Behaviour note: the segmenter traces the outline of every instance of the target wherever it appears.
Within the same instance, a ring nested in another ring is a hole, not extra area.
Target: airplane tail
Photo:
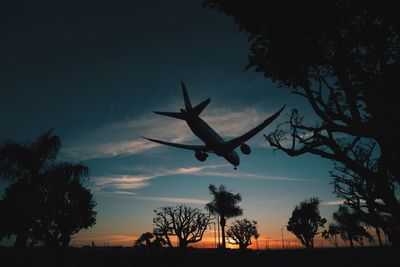
[[[196,116],[196,117],[200,115],[200,114],[210,102],[211,100],[209,97],[208,99],[202,102],[196,106],[192,109],[192,114]]]
[[[186,120],[186,113],[182,112],[164,112],[154,111],[154,113],[161,115],[162,115],[175,118],[183,120]]]
[[[188,93],[185,85],[183,81],[181,81],[182,90],[183,94],[186,111],[187,112],[194,116],[198,117],[200,114],[210,102],[212,100],[209,98],[196,106],[194,107],[192,107]]]
[[[164,112],[154,111],[154,113],[161,115],[167,116],[183,120],[186,120],[188,117],[193,116],[198,117],[200,114],[210,102],[211,101],[210,97],[193,108],[185,85],[183,81],[181,81],[182,91],[184,99],[185,109],[187,110],[181,109],[181,112]]]
[[[192,106],[190,100],[190,99],[187,92],[186,87],[183,81],[181,79],[181,84],[183,96],[184,98],[185,108],[187,112],[190,112],[192,108]]]

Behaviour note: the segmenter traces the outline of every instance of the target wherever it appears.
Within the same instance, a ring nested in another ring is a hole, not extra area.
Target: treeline
[[[62,144],[59,137],[48,131],[32,141],[22,142],[15,142],[10,140],[4,141],[0,144],[0,179],[9,182],[3,197],[0,201],[0,214],[2,214],[0,222],[0,239],[15,237],[14,247],[22,247],[39,245],[47,247],[66,248],[69,244],[72,235],[82,230],[93,226],[96,221],[96,213],[93,209],[96,205],[91,192],[83,185],[89,178],[89,170],[87,166],[81,163],[74,163],[58,161],[57,157]]]
[[[166,207],[162,207],[155,210],[155,216],[153,220],[154,227],[153,232],[148,232],[144,233],[135,241],[134,245],[153,252],[159,250],[163,247],[167,247],[174,248],[171,238],[176,238],[178,241],[178,246],[180,250],[184,250],[191,244],[201,241],[206,230],[213,221],[217,221],[221,229],[221,238],[219,235],[217,240],[221,240],[220,248],[224,250],[226,246],[226,235],[234,241],[238,245],[240,250],[243,250],[252,244],[252,238],[258,239],[259,235],[256,221],[250,221],[245,218],[241,220],[237,220],[229,226],[228,230],[225,232],[226,223],[227,219],[243,215],[243,211],[238,204],[242,199],[240,194],[235,194],[227,190],[222,184],[218,188],[210,184],[209,189],[210,193],[213,197],[212,201],[206,204],[205,211],[203,210],[182,205]]]

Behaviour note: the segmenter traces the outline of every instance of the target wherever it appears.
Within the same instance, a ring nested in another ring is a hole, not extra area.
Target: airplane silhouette
[[[199,116],[206,106],[210,103],[211,99],[209,98],[194,107],[192,107],[184,82],[181,81],[182,90],[184,99],[185,109],[181,109],[181,112],[164,112],[154,111],[154,113],[179,119],[185,120],[188,125],[194,134],[203,141],[206,145],[190,145],[167,142],[141,136],[143,138],[153,142],[174,147],[191,150],[195,151],[195,157],[200,161],[205,161],[208,156],[207,152],[214,153],[219,156],[224,157],[227,161],[233,165],[235,170],[240,163],[240,157],[234,150],[239,146],[242,153],[248,156],[251,152],[251,148],[245,143],[247,141],[267,126],[279,116],[285,106],[254,128],[241,136],[234,138],[228,141],[224,141],[222,137],[217,133],[205,122]]]

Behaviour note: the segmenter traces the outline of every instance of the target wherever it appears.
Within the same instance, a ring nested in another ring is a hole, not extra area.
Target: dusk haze
[[[396,5],[348,0],[325,3],[282,0],[277,2],[211,0],[135,1],[116,0],[6,1],[0,10],[1,24],[0,123],[0,264],[8,266],[80,266],[132,266],[138,264],[177,266],[232,265],[307,266],[355,266],[359,264],[392,266],[400,241],[399,148],[400,120],[396,78],[400,70],[400,23]]]

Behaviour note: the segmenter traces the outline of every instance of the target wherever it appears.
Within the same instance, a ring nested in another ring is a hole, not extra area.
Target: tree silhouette
[[[340,227],[334,224],[329,224],[328,230],[324,230],[322,233],[322,237],[326,240],[333,244],[336,247],[338,247],[338,241],[339,243],[338,236],[340,235],[341,231],[340,232]]]
[[[333,215],[334,220],[337,222],[340,232],[342,239],[350,242],[350,248],[354,246],[353,240],[361,244],[362,244],[363,238],[371,239],[372,237],[370,235],[362,225],[362,222],[359,215],[355,211],[351,210],[348,206],[340,205],[337,211]]]
[[[297,110],[293,110],[287,122],[283,123],[273,132],[266,137],[271,146],[293,156],[309,153],[339,162],[355,173],[373,187],[376,209],[389,215],[387,224],[382,228],[393,244],[400,244],[400,202],[394,189],[400,182],[400,115],[400,108],[397,95],[397,75],[400,71],[400,19],[394,2],[358,1],[332,1],[328,3],[315,0],[305,2],[299,1],[295,2],[286,0],[268,3],[268,8],[263,7],[265,3],[252,1],[248,3],[224,0],[206,0],[205,5],[212,8],[217,8],[233,18],[243,31],[249,33],[250,49],[248,68],[252,68],[281,85],[290,88],[292,92],[306,99],[317,117],[317,122],[304,120]],[[377,163],[376,168],[369,168],[357,159],[358,151],[367,145],[375,148],[373,155]],[[289,145],[285,146],[286,141],[291,141]]]
[[[157,252],[166,244],[165,240],[161,237],[153,233],[149,232],[144,232],[139,238],[135,240],[134,245],[136,247],[140,247],[145,252],[149,252],[147,251],[153,252]]]
[[[152,239],[155,237],[153,233],[149,232],[144,232],[139,238],[135,240],[134,245],[137,246],[141,246],[143,245],[150,246],[152,242]]]
[[[177,237],[179,242],[179,248],[183,250],[190,244],[201,241],[204,233],[208,226],[210,221],[210,216],[199,209],[182,205],[171,207],[162,207],[155,210],[156,215],[152,220],[156,227],[155,231],[160,237],[164,238],[169,246],[173,247],[169,237],[173,235]]]
[[[13,182],[5,191],[4,199],[2,199],[1,212],[7,214],[2,225],[2,237],[16,235],[15,247],[25,247],[28,241],[32,244],[39,244],[56,247],[65,247],[69,245],[71,235],[94,225],[96,213],[92,210],[96,204],[92,199],[92,195],[89,190],[84,187],[83,183],[88,176],[88,168],[82,164],[74,164],[66,162],[57,162],[56,158],[60,147],[60,139],[49,131],[30,142],[20,143],[6,141],[0,150],[0,165],[1,177]]]
[[[218,214],[220,218],[220,222],[222,238],[222,246],[224,250],[226,246],[225,235],[225,230],[226,220],[229,218],[236,217],[242,215],[243,211],[238,205],[242,198],[241,198],[240,194],[234,194],[226,189],[224,185],[220,185],[218,189],[212,184],[209,187],[210,194],[213,195],[213,200],[206,204],[206,208],[211,214],[216,215]]]
[[[382,205],[375,190],[375,185],[364,179],[350,169],[343,165],[335,164],[334,170],[331,173],[333,179],[334,191],[337,196],[345,199],[345,204],[353,209],[359,216],[362,221],[369,227],[374,227],[380,246],[382,246],[381,233],[381,228],[387,233],[391,232],[393,237],[393,229],[396,231],[400,229],[400,225],[396,225],[396,223],[392,216],[382,211],[380,206]],[[372,159],[373,147],[369,148],[359,149],[357,158],[366,166],[369,168],[376,168],[377,162]]]
[[[235,243],[239,245],[239,249],[241,250],[245,250],[248,246],[252,244],[251,239],[253,236],[256,240],[259,236],[259,234],[257,230],[257,222],[255,221],[250,221],[246,219],[241,219],[243,220],[236,220],[234,224],[231,225],[227,231],[227,236],[231,238],[235,241]]]
[[[319,211],[319,206],[318,208],[320,202],[318,198],[311,198],[300,202],[299,206],[296,206],[289,221],[288,220],[287,230],[293,233],[301,242],[306,248],[314,248],[314,238],[318,233],[319,228],[324,226],[326,219],[321,217]]]

